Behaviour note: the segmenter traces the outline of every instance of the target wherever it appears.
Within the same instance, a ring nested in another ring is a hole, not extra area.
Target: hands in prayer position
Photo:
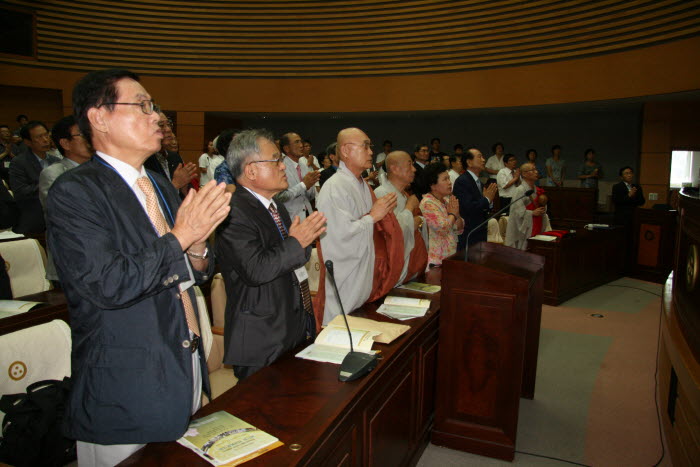
[[[197,173],[198,169],[197,165],[191,162],[189,162],[184,165],[181,163],[179,164],[173,173],[172,180],[172,184],[178,189],[180,189],[188,184],[194,176]]]
[[[483,195],[492,203],[494,199],[498,189],[497,183],[493,183],[483,190]]]
[[[307,190],[309,189],[316,184],[320,178],[320,171],[309,171],[303,178],[303,180],[302,180],[305,185]]]
[[[396,207],[397,201],[397,197],[395,193],[390,193],[380,198],[379,198],[374,202],[369,214],[371,216],[375,224],[381,220]]]

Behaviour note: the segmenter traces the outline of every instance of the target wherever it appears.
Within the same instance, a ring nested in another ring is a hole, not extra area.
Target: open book
[[[322,330],[316,338],[315,342],[297,354],[296,357],[322,362],[341,364],[346,355],[350,352],[349,338],[347,328],[342,324],[332,322]],[[352,342],[355,351],[367,353],[373,353],[371,349],[374,342],[374,337],[379,335],[382,332],[366,330],[351,327]]]
[[[430,306],[430,300],[404,297],[399,297],[387,296],[385,299],[383,304],[377,309],[377,313],[399,320],[406,320],[425,316]]]
[[[212,464],[218,466],[222,465],[235,466],[259,456],[264,453],[284,444],[271,435],[258,429],[238,418],[224,411],[219,411],[205,417],[191,421],[188,430],[177,442],[193,451]]]

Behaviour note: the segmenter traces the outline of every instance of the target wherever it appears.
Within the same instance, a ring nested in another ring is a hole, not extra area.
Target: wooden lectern
[[[438,445],[511,461],[514,457],[520,396],[533,399],[535,385],[543,291],[543,257],[497,244],[483,242],[470,247],[467,262],[462,251],[443,262],[435,419],[432,442]]]

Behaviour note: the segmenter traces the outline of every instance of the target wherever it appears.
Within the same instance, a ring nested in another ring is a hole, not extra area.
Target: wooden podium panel
[[[468,263],[456,256],[443,262],[437,389],[435,424],[432,440],[435,444],[511,461],[514,455],[520,396],[533,397],[536,371],[542,298],[543,257],[491,243],[483,243],[471,246]]]

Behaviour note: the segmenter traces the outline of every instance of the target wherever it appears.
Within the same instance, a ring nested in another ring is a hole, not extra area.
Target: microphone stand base
[[[342,382],[353,381],[367,374],[377,366],[378,360],[376,355],[369,354],[361,352],[351,352],[346,355],[341,365],[338,379]]]

